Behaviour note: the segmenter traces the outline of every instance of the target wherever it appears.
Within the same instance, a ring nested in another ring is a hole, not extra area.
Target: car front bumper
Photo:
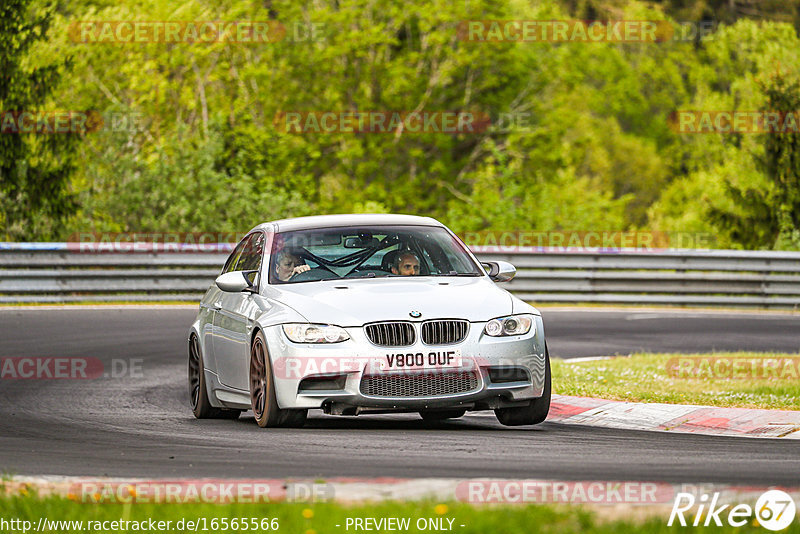
[[[361,327],[346,328],[350,340],[333,344],[300,344],[289,341],[279,325],[265,329],[278,405],[284,409],[306,409],[323,408],[327,413],[352,414],[367,412],[392,412],[462,408],[471,410],[488,409],[520,405],[543,394],[545,379],[545,339],[541,316],[534,316],[534,328],[526,335],[507,337],[490,337],[483,333],[485,322],[471,323],[465,341],[451,345],[425,345],[417,338],[415,345],[399,348],[383,347],[372,344]],[[392,353],[424,353],[450,351],[459,350],[462,357],[461,367],[398,371],[380,369],[376,363]]]

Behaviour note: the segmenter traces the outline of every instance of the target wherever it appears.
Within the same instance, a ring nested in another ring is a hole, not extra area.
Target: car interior
[[[346,232],[309,235],[298,232],[281,241],[276,241],[276,251],[286,248],[302,258],[312,269],[294,276],[286,283],[326,280],[341,278],[367,278],[400,276],[392,273],[392,266],[397,257],[403,252],[412,252],[420,261],[420,276],[431,275],[458,275],[448,256],[436,240],[427,237],[422,233],[396,232],[374,233],[368,230],[351,230]],[[271,280],[271,283],[282,283],[277,280]],[[273,252],[273,263],[277,254]],[[274,273],[274,263],[270,272]]]

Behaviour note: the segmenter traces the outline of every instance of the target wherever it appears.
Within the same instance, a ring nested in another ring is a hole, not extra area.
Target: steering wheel
[[[340,278],[340,276],[326,267],[322,266],[318,266],[304,272],[296,274],[289,279],[288,282],[316,281],[325,279],[336,278]],[[333,277],[325,276],[328,274],[333,275]]]

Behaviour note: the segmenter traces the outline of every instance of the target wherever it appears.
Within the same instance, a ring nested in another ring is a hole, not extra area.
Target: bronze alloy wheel
[[[282,409],[278,407],[270,362],[263,333],[259,331],[255,336],[251,347],[250,364],[250,383],[251,405],[257,423],[262,428],[283,426],[290,427],[301,427],[305,422],[307,415],[307,410],[296,410]]]
[[[199,419],[217,418],[218,419],[237,419],[242,411],[235,409],[217,408],[212,406],[208,396],[206,385],[203,359],[199,342],[197,336],[193,334],[189,339],[188,356],[188,379],[190,403],[194,416]]]
[[[260,426],[267,426],[261,423],[266,407],[266,391],[268,386],[266,373],[265,356],[265,350],[263,342],[259,335],[257,335],[251,348],[250,369],[250,380],[251,402],[252,408],[257,421]]]

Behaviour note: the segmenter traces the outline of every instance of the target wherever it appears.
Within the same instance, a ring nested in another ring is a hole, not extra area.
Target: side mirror
[[[222,291],[236,293],[246,291],[256,292],[255,286],[250,281],[250,275],[254,279],[258,271],[232,271],[221,275],[216,278],[215,283]]]
[[[503,261],[496,261],[492,262],[488,262],[482,263],[488,274],[491,279],[496,282],[507,282],[513,279],[516,274],[516,268],[511,263]]]

